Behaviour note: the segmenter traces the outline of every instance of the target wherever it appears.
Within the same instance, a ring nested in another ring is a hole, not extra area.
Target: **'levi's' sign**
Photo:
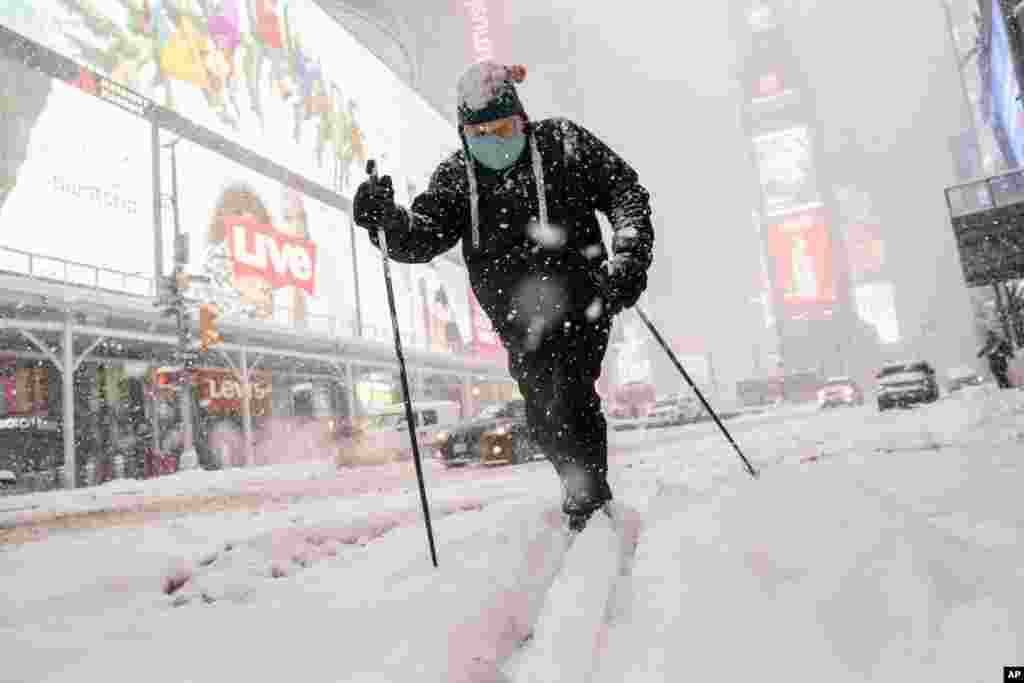
[[[313,242],[276,231],[272,227],[258,223],[250,216],[230,216],[223,219],[235,277],[256,276],[266,280],[273,289],[289,286],[294,286],[313,294],[315,284],[316,248]]]

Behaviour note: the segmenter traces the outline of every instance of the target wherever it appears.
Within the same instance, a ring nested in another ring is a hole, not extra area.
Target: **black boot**
[[[589,519],[595,511],[603,507],[607,510],[607,503],[614,498],[604,472],[598,473],[587,472],[587,476],[568,480],[563,479],[563,511],[568,518],[569,529],[575,532],[582,531]]]

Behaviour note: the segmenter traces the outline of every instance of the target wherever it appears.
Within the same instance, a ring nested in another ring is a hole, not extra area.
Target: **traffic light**
[[[174,275],[175,285],[178,293],[182,294],[191,287],[192,280],[192,276],[184,272],[179,271]]]
[[[202,304],[199,309],[199,347],[202,352],[206,352],[210,346],[224,342],[222,336],[217,332],[215,321],[220,316],[216,306],[212,304]]]

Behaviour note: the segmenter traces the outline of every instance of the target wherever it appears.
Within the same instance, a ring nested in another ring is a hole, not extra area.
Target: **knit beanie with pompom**
[[[517,114],[526,118],[526,114],[518,95],[515,84],[523,82],[526,76],[526,68],[520,65],[506,66],[490,61],[482,61],[474,64],[466,70],[459,80],[457,87],[459,125],[485,123]]]

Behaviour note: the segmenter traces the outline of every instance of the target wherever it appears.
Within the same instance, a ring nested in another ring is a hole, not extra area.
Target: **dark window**
[[[428,426],[438,424],[438,415],[436,410],[425,410],[422,412],[423,420],[423,425]]]

